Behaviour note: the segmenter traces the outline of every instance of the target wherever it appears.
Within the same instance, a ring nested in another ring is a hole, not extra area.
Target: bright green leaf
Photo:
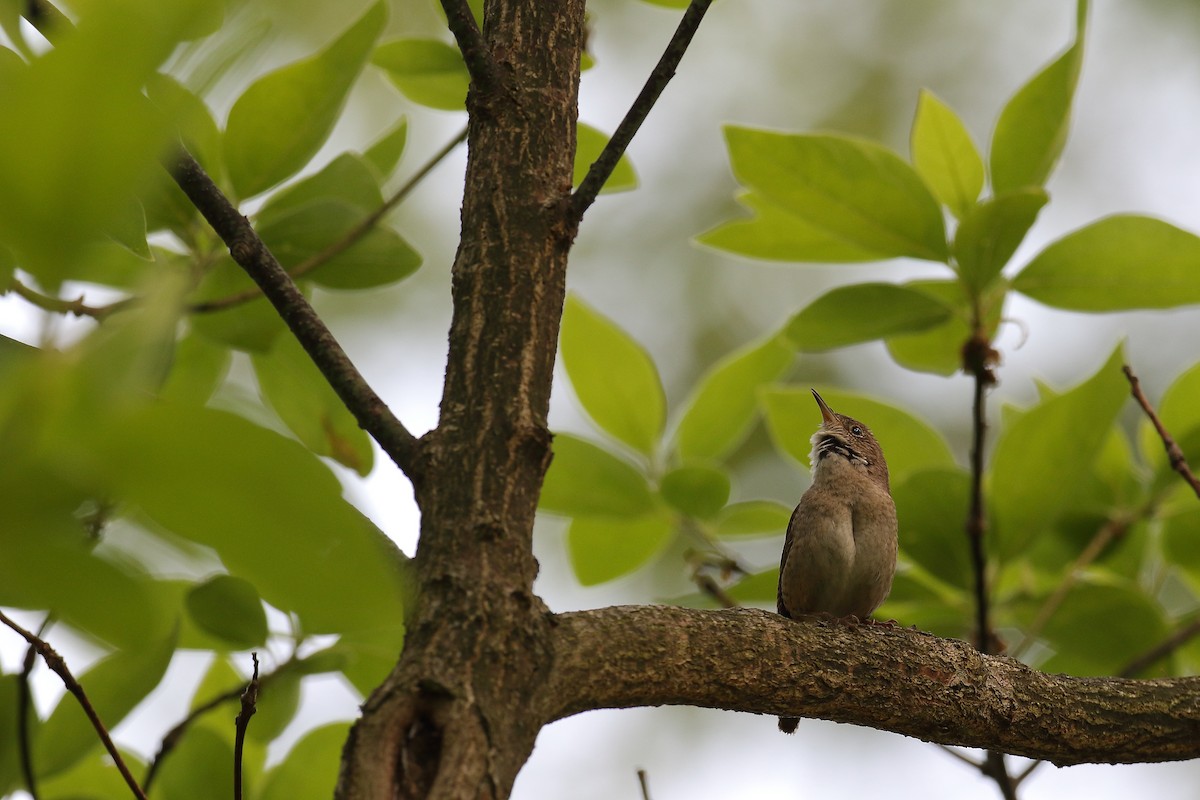
[[[946,321],[953,313],[952,309],[934,296],[919,290],[893,284],[869,283],[840,287],[823,295],[792,317],[785,330],[787,339],[800,352],[818,352],[882,338],[929,329]]]
[[[745,576],[726,591],[735,600],[743,604],[766,605],[774,607],[777,601],[779,568],[773,568]]]
[[[256,221],[260,227],[268,225],[312,203],[337,200],[366,212],[376,211],[382,204],[383,199],[378,180],[365,158],[348,152],[338,155],[319,171],[271,195],[256,216]]]
[[[291,724],[300,708],[302,675],[298,672],[290,669],[273,677],[271,681],[260,689],[255,716],[248,730],[248,736],[265,745],[273,741]]]
[[[767,260],[828,263],[875,261],[881,257],[877,252],[856,246],[792,214],[758,194],[746,192],[737,197],[738,202],[755,214],[752,218],[727,221],[697,237],[697,241],[705,245],[747,257]]]
[[[146,84],[146,95],[158,110],[170,120],[177,134],[191,155],[213,176],[221,176],[223,169],[221,158],[221,134],[205,101],[179,83],[175,78],[156,72]]]
[[[938,199],[960,220],[971,209],[983,188],[985,173],[982,159],[964,124],[952,110],[930,91],[921,90],[910,140],[913,164]]]
[[[214,344],[198,335],[188,334],[177,341],[169,374],[160,391],[160,397],[171,401],[204,405],[211,398],[227,372],[231,361],[230,349]]]
[[[652,453],[661,435],[665,421],[666,402],[658,372],[648,353],[614,323],[572,294],[567,296],[562,319],[560,343],[563,363],[576,395],[587,414],[602,430],[644,454]]]
[[[324,800],[334,794],[342,750],[349,733],[349,723],[339,722],[323,726],[310,731],[294,746],[285,759],[266,774],[259,800]]]
[[[720,469],[700,464],[689,464],[674,469],[665,474],[660,481],[660,492],[667,503],[682,513],[699,519],[709,519],[716,515],[728,501],[731,485],[728,475]]]
[[[145,210],[138,200],[131,200],[123,205],[106,228],[110,238],[140,258],[151,261],[153,257],[147,240],[147,222]]]
[[[757,391],[761,385],[777,379],[794,359],[793,352],[776,334],[763,341],[753,343],[725,357],[703,376],[685,407],[674,437],[676,450],[683,459],[722,459],[744,440],[757,416]]]
[[[1200,592],[1200,510],[1191,510],[1172,516],[1165,520],[1162,533],[1162,541],[1164,554],[1168,561],[1180,568],[1195,592]]]
[[[571,522],[567,535],[568,553],[572,567],[580,583],[585,586],[600,584],[630,573],[647,563],[669,543],[675,527],[669,518],[657,513],[635,518],[577,518]]]
[[[878,258],[905,256],[943,262],[948,256],[941,208],[915,171],[894,153],[875,143],[832,135],[799,134],[793,135],[729,126],[725,131],[734,173],[744,185],[767,198],[779,207],[831,236],[876,253]]]
[[[573,187],[578,187],[586,175],[593,162],[598,158],[610,138],[597,129],[583,123],[577,123],[577,141],[574,165]],[[630,190],[637,187],[637,177],[631,162],[627,156],[623,154],[607,180],[601,189],[601,194]]]
[[[755,500],[732,504],[722,509],[716,520],[715,531],[717,535],[724,538],[749,537],[772,535],[782,535],[786,530],[792,512],[791,508],[777,502],[764,500]]]
[[[1200,237],[1157,219],[1131,215],[1118,215],[1101,219],[1054,242],[1034,258],[1013,280],[1013,288],[1046,305],[1077,311],[1110,311],[1143,308],[1170,308],[1200,302]]]
[[[264,644],[268,632],[267,621],[261,600],[253,585],[244,579],[229,575],[218,575],[194,587],[186,596],[186,607],[192,619],[200,628],[232,645],[234,649],[250,649]]]
[[[252,361],[262,395],[283,421],[304,445],[318,455],[329,457],[365,476],[372,470],[374,454],[370,439],[294,337],[286,336],[280,338],[268,352],[252,354]]]
[[[86,798],[120,798],[130,795],[128,785],[107,753],[96,751],[73,766],[47,780],[39,781],[37,787],[39,800],[82,800]],[[141,759],[118,745],[122,758],[135,775],[143,774],[145,766]]]
[[[896,506],[900,532],[899,536],[902,553],[933,575],[955,587],[967,589],[973,585],[968,541],[965,531],[969,501],[969,476],[961,469],[937,468],[910,473],[907,479],[893,486],[892,493]]]
[[[237,194],[243,198],[253,196],[295,174],[314,156],[329,135],[387,17],[386,5],[379,1],[354,24],[326,48],[313,56],[290,64],[258,79],[235,102],[230,112],[224,139],[224,153],[228,174]]]
[[[405,584],[396,562],[393,545],[343,498],[340,483],[319,460],[297,443],[230,414],[192,406],[158,403],[117,419],[95,434],[96,479],[106,483],[112,496],[119,497],[174,534],[215,549],[230,573],[251,581],[265,600],[280,610],[297,614],[307,633],[335,633],[362,628],[401,632]]]
[[[869,427],[884,451],[893,484],[901,483],[909,473],[930,468],[954,466],[954,459],[948,445],[940,434],[925,422],[893,406],[856,394],[829,387],[820,386],[816,388],[833,410],[857,419]],[[811,448],[810,438],[821,424],[821,415],[809,388],[791,387],[773,387],[762,392],[762,399],[769,430],[777,448],[800,463],[807,465]]]
[[[354,243],[304,275],[306,279],[327,288],[351,290],[372,288],[393,284],[411,275],[421,265],[421,257],[401,236],[388,226],[377,224]],[[331,246],[343,241],[367,214],[341,201],[326,200],[309,203],[292,212],[284,214],[260,226],[260,236],[285,268],[291,269],[317,256]]]
[[[401,117],[393,126],[363,152],[363,159],[375,170],[377,179],[383,181],[390,177],[397,167],[405,148],[407,140],[408,125],[406,117]]]
[[[453,46],[434,39],[402,39],[385,43],[376,48],[371,62],[382,68],[393,84],[412,101],[436,109],[454,111],[463,111],[470,78],[459,50]]]
[[[1046,182],[1063,150],[1067,138],[1072,103],[1082,60],[1084,28],[1081,14],[1075,43],[1058,58],[1034,77],[1012,97],[1001,112],[992,138],[990,166],[993,191],[998,195],[1026,187],[1040,187]]]
[[[119,651],[104,658],[81,674],[76,674],[98,716],[109,730],[114,729],[122,719],[158,685],[170,662],[175,648],[175,635],[159,641],[142,642],[142,649]],[[44,724],[34,745],[33,760],[38,777],[48,777],[68,768],[101,745],[93,726],[74,696],[68,693],[63,696]]]
[[[969,208],[956,232],[953,251],[964,281],[974,294],[982,292],[1000,273],[1022,241],[1048,199],[1044,191],[1034,186],[1001,195]]]
[[[1090,474],[1090,466],[1102,446],[1127,394],[1127,385],[1120,369],[1123,357],[1122,348],[1118,347],[1095,375],[1071,390],[1042,402],[1003,427],[995,448],[990,471],[993,507],[997,521],[996,540],[1002,558],[1010,558],[1020,553],[1044,530],[1052,525]]]
[[[554,457],[546,476],[538,504],[541,510],[571,516],[638,517],[653,508],[653,496],[645,476],[626,461],[587,441],[568,434],[558,433],[554,439]]]

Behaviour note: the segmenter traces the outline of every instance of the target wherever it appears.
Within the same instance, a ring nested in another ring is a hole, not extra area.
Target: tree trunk
[[[488,81],[474,80],[468,100],[470,116],[461,241],[452,271],[454,309],[439,426],[422,440],[416,497],[423,516],[415,563],[420,596],[399,665],[366,704],[346,748],[338,793],[341,798],[507,797],[546,716],[540,693],[552,662],[551,615],[531,590],[538,566],[532,554],[533,520],[542,479],[550,460],[551,437],[546,423],[572,230],[567,223],[573,168],[584,1],[572,0],[551,3],[503,0],[487,4],[483,38],[486,52],[467,55],[488,60]]]

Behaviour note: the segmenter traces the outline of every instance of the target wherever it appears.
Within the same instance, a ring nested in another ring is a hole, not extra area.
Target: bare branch
[[[251,717],[256,713],[256,705],[259,688],[259,664],[257,653],[252,653],[253,671],[251,679],[241,694],[241,708],[235,720],[234,775],[234,800],[243,800],[243,781],[242,777],[243,755],[245,737]]]
[[[556,658],[544,696],[551,705],[542,711],[550,721],[591,709],[673,704],[825,719],[887,730],[933,742],[1045,759],[1058,764],[1159,762],[1200,757],[1200,676],[1157,681],[1046,675],[1010,658],[984,655],[965,643],[907,629],[791,621],[758,609],[706,611],[664,606],[623,606],[557,615],[554,629]]]
[[[1,611],[0,622],[22,636],[43,659],[47,665],[62,681],[66,690],[74,696],[92,724],[105,748],[135,797],[141,800],[146,800],[146,796],[134,777],[114,744],[108,731],[95,710],[82,687],[72,674],[63,659],[51,646],[38,636],[20,626]]]
[[[1123,366],[1123,371],[1131,386],[1131,393],[1140,405],[1154,426],[1165,447],[1171,467],[1185,479],[1200,499],[1200,480],[1193,474],[1181,449],[1166,429],[1152,406],[1140,388],[1140,382],[1130,366],[1127,364]]]
[[[499,69],[492,54],[485,44],[481,31],[472,13],[467,0],[441,0],[447,19],[447,24],[459,47],[473,83],[486,94],[494,91],[500,84]]]
[[[418,442],[368,384],[312,307],[250,225],[191,156],[183,151],[169,169],[176,182],[229,248],[232,257],[257,284],[362,428],[368,432],[411,480],[418,483],[420,472],[417,462]]]
[[[571,197],[568,221],[572,227],[577,226],[607,180],[672,77],[701,23],[712,0],[691,0],[675,32],[639,94],[603,150]]]

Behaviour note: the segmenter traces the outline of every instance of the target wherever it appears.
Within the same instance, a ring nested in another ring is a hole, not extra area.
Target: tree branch
[[[184,151],[170,167],[172,177],[229,248],[232,257],[257,284],[363,429],[367,431],[414,483],[419,482],[418,441],[403,425],[368,384],[312,307],[248,222],[228,200],[192,156]]]
[[[572,196],[567,220],[572,229],[577,226],[605,183],[675,72],[690,44],[712,0],[691,0],[675,32],[639,94],[612,136]]]
[[[790,621],[758,609],[703,611],[665,606],[623,606],[555,616],[555,659],[546,692],[548,721],[592,709],[672,704],[817,718],[872,727],[943,744],[979,748],[1052,761],[1057,764],[1155,762],[1200,757],[1200,677],[1139,681],[1116,678],[1079,678],[1041,673],[1010,658],[984,655],[965,643],[906,629]]]
[[[1150,403],[1141,389],[1139,380],[1127,363],[1122,369],[1130,384],[1132,396],[1136,399],[1154,426],[1165,447],[1169,460],[1170,466],[1182,476],[1200,499],[1200,480],[1193,474],[1181,449],[1166,429]]]
[[[67,666],[65,660],[43,639],[22,627],[0,611],[0,622],[20,635],[42,658],[48,667],[59,677],[67,691],[75,697],[88,718],[109,755],[135,797],[141,800],[146,800],[146,796],[114,744],[109,733],[82,687]]]
[[[234,800],[242,800],[243,794],[243,754],[245,737],[251,718],[256,712],[256,706],[259,689],[259,661],[256,653],[252,653],[253,670],[251,679],[240,696],[240,710],[235,720],[234,777],[234,785],[233,796]]]
[[[491,52],[485,44],[482,33],[466,0],[442,0],[442,6],[446,15],[448,28],[454,36],[463,57],[472,81],[478,89],[485,93],[491,93],[500,86],[499,68]]]

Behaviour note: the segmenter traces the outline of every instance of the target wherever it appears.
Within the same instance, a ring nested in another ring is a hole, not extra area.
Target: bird
[[[888,467],[881,447],[865,423],[833,411],[815,390],[811,390],[823,418],[820,426],[811,438],[812,483],[792,513],[787,529],[780,564],[776,611],[786,618],[821,616],[867,620],[889,594],[894,577],[898,545],[898,520],[890,492]],[[799,719],[780,716],[779,729],[787,734],[795,731]]]

